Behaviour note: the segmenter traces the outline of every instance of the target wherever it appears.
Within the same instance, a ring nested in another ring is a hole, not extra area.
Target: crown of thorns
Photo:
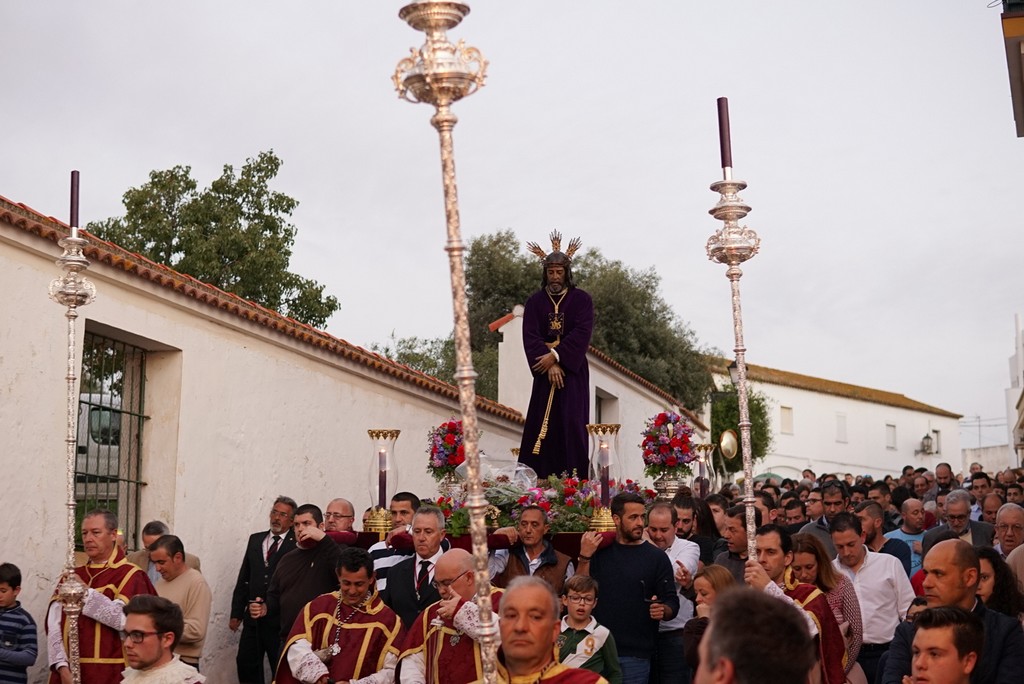
[[[582,245],[582,243],[579,237],[575,237],[569,243],[564,253],[569,262]],[[536,242],[527,242],[526,246],[529,251],[534,254],[543,262],[549,255]],[[561,252],[561,246],[562,236],[559,231],[555,230],[550,233],[552,254]]]

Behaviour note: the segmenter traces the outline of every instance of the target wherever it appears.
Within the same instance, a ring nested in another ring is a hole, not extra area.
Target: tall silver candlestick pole
[[[710,237],[706,246],[708,256],[713,261],[727,265],[726,275],[730,282],[735,345],[735,358],[738,370],[738,394],[742,458],[744,473],[744,501],[746,512],[748,558],[756,558],[755,539],[755,515],[750,434],[751,423],[749,415],[744,342],[739,283],[742,273],[740,265],[758,253],[760,239],[754,231],[738,223],[752,210],[737,194],[748,186],[744,181],[732,180],[731,145],[727,98],[718,98],[718,108],[723,179],[710,184],[711,191],[720,193],[721,198],[709,212],[715,218],[724,222],[723,227]]]
[[[79,393],[77,378],[76,349],[77,344],[76,331],[77,308],[91,303],[95,297],[95,286],[82,275],[90,263],[82,254],[86,241],[78,236],[79,171],[71,171],[71,190],[70,235],[58,241],[64,252],[56,261],[65,273],[50,283],[49,295],[52,300],[66,308],[67,332],[66,462],[66,476],[67,538],[66,559],[58,594],[67,622],[68,661],[73,684],[81,684],[78,621],[88,589],[75,572],[75,537],[76,527],[75,470]]]
[[[452,103],[477,91],[484,84],[487,62],[478,49],[466,46],[461,39],[456,46],[447,39],[446,30],[456,27],[470,11],[467,5],[455,2],[424,1],[407,4],[398,15],[413,28],[426,33],[426,43],[398,63],[393,81],[400,97],[414,103],[429,103],[437,109],[430,122],[439,134],[447,234],[446,250],[449,255],[450,276],[454,315],[454,332],[457,368],[455,376],[459,389],[468,480],[467,506],[470,512],[472,545],[476,566],[475,577],[476,593],[482,627],[480,640],[484,680],[490,684],[496,681],[497,624],[491,606],[488,566],[485,513],[487,506],[481,482],[475,397],[475,372],[472,364],[468,310],[463,259],[465,247],[461,237],[452,132],[458,118],[449,110]]]

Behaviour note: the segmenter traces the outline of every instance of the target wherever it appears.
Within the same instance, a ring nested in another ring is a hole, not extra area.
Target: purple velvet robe
[[[590,397],[589,369],[587,359],[594,319],[593,305],[590,295],[578,288],[569,289],[559,304],[561,335],[556,350],[565,375],[563,388],[555,390],[549,417],[547,434],[542,442],[539,456],[532,453],[542,426],[551,388],[546,373],[535,373],[531,398],[526,418],[519,460],[535,470],[539,478],[576,470],[579,477],[587,477],[589,454],[586,425],[589,421]],[[551,326],[556,308],[545,290],[539,290],[526,301],[523,324],[523,340],[528,366],[532,367],[539,357],[549,352],[549,344],[559,339],[558,331]]]

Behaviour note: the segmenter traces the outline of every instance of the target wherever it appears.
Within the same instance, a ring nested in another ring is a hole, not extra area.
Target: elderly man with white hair
[[[997,542],[995,548],[1005,558],[1024,541],[1024,508],[1014,503],[1008,503],[1001,506],[998,511],[996,517],[995,531]]]

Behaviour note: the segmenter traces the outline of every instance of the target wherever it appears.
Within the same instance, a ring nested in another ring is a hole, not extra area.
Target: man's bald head
[[[474,557],[464,549],[453,548],[442,555],[436,564],[434,580],[443,598],[450,598],[454,592],[464,599],[469,600],[475,595],[474,568]]]
[[[335,498],[326,506],[325,517],[325,531],[351,531],[354,525],[355,513],[354,506],[349,500],[342,498]]]

